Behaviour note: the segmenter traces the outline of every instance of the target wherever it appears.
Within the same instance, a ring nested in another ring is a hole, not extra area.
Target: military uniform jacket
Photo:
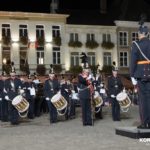
[[[110,76],[108,79],[108,94],[109,96],[114,95],[115,96],[123,90],[123,85],[120,77],[119,76],[115,77],[114,76]]]
[[[60,87],[60,85],[57,79],[51,80],[49,79],[45,81],[44,86],[44,96],[47,97],[52,98],[52,96],[53,96],[59,91]]]
[[[19,78],[15,78],[13,81],[11,78],[8,78],[6,81],[6,89],[8,93],[8,96],[10,100],[14,100],[12,99],[15,98],[18,94],[19,96],[19,89],[21,88],[22,90],[22,83],[20,79]],[[13,82],[13,86],[12,84]]]
[[[60,87],[60,89],[62,96],[65,96],[63,97],[67,100],[69,100],[69,96],[71,93],[71,86],[66,83],[64,85],[63,83]]]
[[[91,95],[90,93],[90,89],[87,87],[89,86],[85,78],[82,77],[82,75],[78,75],[78,80],[79,84],[78,82],[79,94],[79,98],[84,99],[90,99]]]
[[[4,90],[5,88],[5,81],[4,80],[0,80],[0,101],[4,98],[7,93],[6,92],[8,91]]]
[[[135,44],[136,43],[133,43],[131,49],[131,57],[130,72],[131,77],[140,78],[150,77],[150,64],[137,64],[138,61],[144,61],[142,60],[146,61],[145,59],[140,52],[138,48]],[[148,59],[150,59],[150,40],[148,38],[144,38],[139,41],[137,41],[137,43],[141,49],[141,50]]]
[[[35,88],[36,90],[36,84],[33,82],[26,82],[23,84],[23,88],[25,91],[25,97],[26,99],[30,99],[34,96],[33,95],[32,96],[30,92],[31,88]]]

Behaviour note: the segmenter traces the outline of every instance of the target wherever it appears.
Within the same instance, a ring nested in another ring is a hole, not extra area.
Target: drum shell
[[[67,104],[67,100],[59,93],[55,94],[51,99],[51,102],[55,107],[58,111],[60,111],[66,108],[68,103]]]
[[[103,103],[103,99],[102,98],[97,91],[96,91],[94,95],[94,100],[93,98],[95,106],[96,107],[100,107]]]
[[[18,112],[22,113],[28,110],[29,106],[29,102],[23,97],[20,95],[16,96],[12,101],[12,105],[18,110]]]
[[[123,92],[122,92],[118,94],[117,93],[116,99],[119,103],[122,109],[123,108],[124,110],[124,108],[128,108],[131,104],[131,101],[128,96],[127,93]]]

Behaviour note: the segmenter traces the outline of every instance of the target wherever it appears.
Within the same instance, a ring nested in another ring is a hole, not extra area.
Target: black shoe
[[[100,116],[95,115],[95,118],[98,119],[103,119],[103,118],[100,114]]]
[[[139,129],[147,129],[149,128],[145,125],[142,124],[136,127]]]
[[[122,121],[119,119],[113,119],[113,121]]]
[[[90,124],[85,124],[88,126],[93,126],[93,124],[89,123]]]
[[[19,123],[17,122],[11,122],[11,125],[19,125]]]
[[[50,121],[50,123],[57,123],[57,121]]]

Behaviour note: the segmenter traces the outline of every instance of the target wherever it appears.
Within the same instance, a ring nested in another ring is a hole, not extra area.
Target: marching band
[[[4,73],[0,77],[0,118],[2,122],[9,121],[13,125],[18,125],[20,122],[20,118],[24,118],[33,119],[37,116],[35,115],[36,109],[35,105],[38,98],[38,84],[42,84],[42,96],[41,101],[45,101],[48,109],[50,120],[50,124],[57,123],[59,119],[58,116],[64,116],[65,120],[74,119],[76,116],[76,111],[77,105],[81,105],[82,118],[82,122],[83,126],[94,126],[94,119],[103,119],[102,109],[105,104],[105,97],[107,97],[107,91],[110,93],[109,88],[109,83],[108,86],[108,91],[106,88],[104,81],[98,73],[95,77],[93,76],[90,69],[84,68],[82,73],[77,76],[70,78],[63,76],[59,78],[54,72],[50,72],[48,76],[43,83],[39,82],[35,82],[31,75],[25,77],[21,77],[17,76],[15,72],[11,72],[8,78]],[[116,87],[117,83],[113,89],[113,90],[118,89],[118,92],[113,94],[116,96],[122,89],[123,85],[120,87]],[[114,117],[117,117],[117,114],[113,114]],[[115,119],[120,119],[119,117]],[[111,95],[112,97],[112,92]],[[113,107],[113,102],[112,105]],[[119,103],[118,106],[119,108]]]

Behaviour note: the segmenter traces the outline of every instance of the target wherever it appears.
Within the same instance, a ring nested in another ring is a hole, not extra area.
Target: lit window
[[[53,47],[53,64],[60,64],[61,63],[60,52],[60,47]]]
[[[104,52],[103,55],[103,62],[104,60],[103,64],[107,66],[113,65],[112,64],[111,53],[109,52]]]
[[[128,33],[126,32],[119,32],[119,46],[128,46]]]
[[[80,57],[78,52],[72,52],[71,55],[71,66],[79,66],[80,65],[79,58]]]
[[[119,55],[119,61],[120,59],[119,64],[120,62],[120,67],[128,67],[128,52],[120,52]]]

